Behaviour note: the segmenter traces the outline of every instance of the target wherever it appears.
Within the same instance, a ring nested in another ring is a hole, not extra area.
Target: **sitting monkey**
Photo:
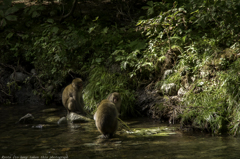
[[[62,94],[62,102],[64,106],[67,110],[68,114],[71,112],[78,112],[82,114],[85,114],[84,109],[83,111],[84,105],[84,104],[82,96],[83,83],[82,79],[78,78],[77,78],[73,80],[72,83],[67,86],[64,90]]]

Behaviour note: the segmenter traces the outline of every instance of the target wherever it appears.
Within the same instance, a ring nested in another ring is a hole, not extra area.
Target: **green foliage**
[[[239,83],[240,79],[238,73],[240,61],[239,59],[230,66],[229,71],[225,72],[220,72],[215,80],[219,82],[214,86],[212,82],[204,83],[203,90],[200,94],[196,94],[190,93],[185,100],[183,104],[186,108],[182,116],[182,124],[188,123],[190,120],[194,126],[211,131],[215,134],[224,133],[228,130],[233,135],[239,134],[239,113],[240,91],[239,89],[240,87]]]
[[[22,3],[17,4],[11,7],[10,8],[11,1],[9,0],[9,2],[5,3],[7,5],[3,5],[0,9],[0,28],[3,27],[5,27],[6,26],[8,21],[17,21],[17,16],[13,14],[16,14],[19,10],[20,9],[21,9],[25,7],[26,6]]]
[[[111,73],[107,71],[104,67],[96,67],[98,68],[93,68],[89,75],[89,79],[87,84],[84,90],[84,99],[86,106],[87,109],[92,111],[96,109],[98,104],[102,101],[100,100],[106,99],[109,94],[113,92],[119,92],[121,96],[122,101],[121,108],[121,114],[124,116],[130,114],[135,114],[134,110],[134,106],[135,100],[134,91],[129,86],[128,79],[123,75],[121,75],[117,73]]]
[[[188,0],[189,1],[161,2],[156,2],[148,1],[148,6],[142,7],[147,10],[147,16],[141,18],[137,24],[148,39],[148,45],[144,52],[148,55],[138,60],[149,59],[149,52],[154,54],[158,57],[162,57],[166,55],[167,50],[177,49],[180,53],[177,57],[177,61],[174,67],[177,71],[164,81],[159,81],[156,86],[159,87],[164,83],[174,82],[179,85],[183,78],[193,77],[197,80],[191,84],[192,91],[187,93],[183,103],[185,107],[182,117],[182,124],[191,124],[196,127],[209,130],[216,134],[223,133],[231,129],[231,133],[235,135],[239,132],[239,120],[237,119],[239,116],[237,104],[238,102],[238,78],[237,67],[230,64],[237,58],[231,58],[225,53],[219,53],[224,49],[231,46],[235,46],[235,56],[239,47],[239,21],[235,21],[239,18],[239,11],[240,5],[237,0],[229,1],[222,1],[218,0],[214,1]],[[210,69],[214,78],[207,82],[207,77],[199,77],[199,73]],[[194,89],[198,87],[204,91],[195,95]],[[217,76],[215,70],[210,67],[214,67],[222,71]],[[149,72],[157,71],[157,66],[156,69],[149,70]],[[183,72],[187,73],[185,76]]]
[[[42,5],[34,5],[36,6],[32,6],[25,9],[24,12],[25,14],[32,17],[32,18],[36,18],[40,16],[42,11],[46,10],[46,7]]]
[[[191,91],[187,94],[183,103],[185,110],[182,116],[182,124],[191,123],[197,127],[211,131],[216,134],[224,132],[227,127],[231,134],[235,135],[239,133],[239,110],[238,106],[239,100],[239,79],[238,75],[239,65],[239,60],[235,61],[239,52],[240,18],[239,14],[240,4],[238,0],[223,0],[206,1],[198,0],[176,1],[165,1],[159,2],[148,1],[142,10],[147,11],[146,16],[141,16],[136,24],[117,23],[117,21],[108,21],[113,18],[111,13],[106,17],[99,11],[85,13],[78,18],[74,15],[60,24],[56,12],[63,9],[60,5],[51,10],[49,6],[41,4],[43,0],[38,4],[26,7],[22,4],[16,4],[12,5],[12,1],[4,0],[0,8],[0,27],[1,31],[0,46],[0,62],[14,65],[29,64],[36,69],[37,88],[34,93],[41,92],[41,96],[50,100],[54,92],[49,92],[46,88],[51,85],[57,90],[71,74],[89,79],[84,93],[87,109],[94,110],[97,104],[111,92],[118,91],[122,96],[123,103],[122,111],[123,115],[134,113],[134,90],[141,81],[153,82],[158,81],[157,87],[161,87],[162,83],[176,83],[179,88],[183,79],[196,78],[190,85]],[[126,1],[116,0],[118,9],[122,8],[129,11],[127,17],[134,21],[127,6],[133,4],[134,0],[128,3],[122,4]],[[177,70],[170,77],[161,81],[163,73],[165,69]],[[114,63],[121,66],[123,73],[109,71]],[[65,0],[61,3],[69,10],[73,4]],[[210,72],[209,77],[201,77],[200,72]],[[199,88],[203,91],[197,94],[193,93],[195,88]],[[225,52],[230,46],[233,51]]]

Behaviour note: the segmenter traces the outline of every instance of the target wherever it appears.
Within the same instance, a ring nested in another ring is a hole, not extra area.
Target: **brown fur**
[[[114,92],[112,93],[107,97],[107,101],[108,99],[109,101],[114,103],[118,111],[118,113],[120,113],[121,101],[121,97],[119,93],[118,92]]]
[[[72,83],[67,86],[64,90],[62,94],[62,102],[65,108],[67,109],[68,113],[71,112],[78,112],[83,114],[85,113],[83,109],[84,108],[84,104],[82,96],[83,83],[82,79],[78,78],[77,78],[73,80]]]
[[[94,118],[96,126],[99,131],[103,136],[104,138],[108,138],[112,137],[115,133],[118,127],[118,111],[114,103],[110,102],[109,100],[105,99],[106,100],[102,100],[95,114],[94,113]]]

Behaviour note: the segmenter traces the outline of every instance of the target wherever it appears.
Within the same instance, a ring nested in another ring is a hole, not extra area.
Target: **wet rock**
[[[65,117],[63,117],[59,119],[57,123],[59,125],[67,124],[67,118]]]
[[[11,81],[12,80],[16,80],[15,81],[23,83],[26,79],[28,76],[29,75],[24,74],[21,72],[14,72],[16,73],[12,73],[10,76]]]
[[[165,94],[171,96],[176,95],[177,94],[176,85],[175,83],[172,83],[168,84],[163,84],[161,88],[161,91]]]
[[[27,114],[19,119],[20,120],[16,122],[16,124],[19,123],[24,124],[28,123],[32,123],[34,120],[34,116],[33,118],[32,114],[29,113]]]
[[[67,119],[71,122],[75,122],[73,123],[78,122],[89,122],[94,120],[91,119],[86,117],[73,112],[72,112],[67,115]]]

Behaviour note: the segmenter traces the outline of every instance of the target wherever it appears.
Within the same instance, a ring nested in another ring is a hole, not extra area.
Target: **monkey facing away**
[[[95,123],[97,128],[103,136],[103,138],[108,138],[112,137],[115,133],[118,127],[118,111],[114,103],[106,99],[104,101],[103,99],[97,109],[96,114],[95,112],[94,117]]]
[[[62,102],[64,106],[67,110],[68,113],[73,112],[79,112],[81,114],[85,114],[84,109],[84,104],[82,96],[83,83],[82,79],[78,78],[77,78],[73,80],[72,83],[67,86],[64,90],[62,94]]]

